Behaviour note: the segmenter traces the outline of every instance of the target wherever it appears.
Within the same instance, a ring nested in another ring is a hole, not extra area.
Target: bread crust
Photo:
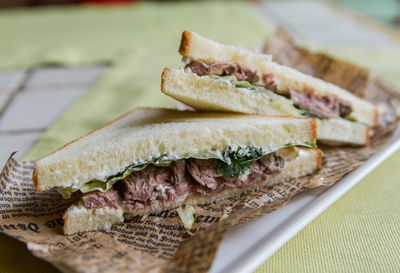
[[[182,34],[181,43],[180,42],[179,52],[181,55],[186,56],[188,55],[190,50],[190,46],[192,35],[192,33],[188,31],[185,30]]]
[[[168,68],[164,68],[162,73],[161,76],[161,92],[167,95],[168,95],[168,94],[165,89],[164,87],[168,78],[167,78],[170,71],[172,71]]]
[[[321,149],[317,149],[317,170],[314,172],[319,171],[322,169],[322,163],[323,153]],[[303,148],[301,149],[311,149],[309,148],[301,147]]]
[[[316,119],[312,119],[313,123],[312,121],[313,138],[313,141],[317,141],[318,138],[317,123]]]
[[[373,126],[375,126],[379,124],[379,111],[378,107],[375,107],[374,115],[374,119]]]
[[[40,191],[43,189],[41,189],[39,181],[36,161],[34,163],[34,167],[32,175],[32,178],[35,188],[36,191]]]

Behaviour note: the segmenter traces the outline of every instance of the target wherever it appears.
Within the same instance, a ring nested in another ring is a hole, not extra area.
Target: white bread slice
[[[246,192],[259,189],[265,186],[270,186],[278,183],[290,178],[296,178],[310,174],[321,169],[322,152],[318,149],[291,147],[281,149],[276,153],[285,158],[285,165],[281,173],[260,184],[245,188],[239,189],[235,189],[229,188],[214,196],[206,196],[198,194],[190,196],[187,200],[179,200],[159,205],[155,207],[138,210],[134,213],[124,213],[123,209],[100,208],[92,210],[84,207],[82,203],[71,206],[64,215],[64,233],[68,235],[76,233],[98,230],[109,230],[112,224],[121,223],[125,219],[138,215],[146,215],[151,213],[155,213],[185,205],[196,205],[210,203],[225,199],[231,197],[240,195]]]
[[[122,209],[117,209],[106,207],[102,208],[98,208],[94,210],[84,207],[82,203],[78,203],[78,205],[72,205],[67,211],[64,215],[64,223],[63,232],[65,235],[69,235],[83,232],[99,230],[109,230],[113,224],[120,223],[124,222],[124,218]]]
[[[350,145],[361,146],[369,145],[370,137],[370,129],[371,127],[365,124],[357,122],[352,122],[344,119],[338,118],[333,118],[331,119],[317,119],[318,129],[318,141],[327,145],[334,146]]]
[[[196,33],[187,31],[183,31],[179,52],[182,56],[192,58],[192,54],[195,54],[195,59],[203,61],[207,63],[224,63],[228,60],[231,62],[235,62],[255,69],[259,67],[263,67],[264,63],[272,61],[272,56],[264,54],[258,54],[252,51],[229,45],[222,44],[202,37]]]
[[[210,150],[221,151],[228,146],[245,146],[249,145],[262,148],[267,152],[279,149],[289,143],[296,144],[302,144],[315,141],[317,136],[316,122],[312,119],[287,117],[274,117],[258,115],[252,115],[220,113],[204,113],[161,109],[139,108],[102,127],[50,154],[36,161],[33,173],[33,180],[38,191],[44,190],[55,187],[71,187],[78,190],[81,185],[91,179],[103,180],[122,171],[127,167],[133,164],[142,164],[165,154],[171,160],[196,156]]]
[[[283,115],[300,116],[296,111],[293,112],[292,107],[284,106],[290,104],[285,97],[273,94],[275,98],[272,102],[267,94],[253,91],[243,88],[237,88],[232,85],[227,85],[222,82],[210,79],[206,77],[200,77],[193,73],[184,71],[183,69],[171,69],[167,68],[163,71],[162,78],[161,91],[183,103],[199,110],[206,111],[215,111],[234,112],[252,114]],[[357,122],[353,122],[340,118],[334,118],[330,119],[318,120],[318,139],[328,144],[335,144],[339,143],[357,145],[367,145],[369,142],[369,132],[370,126]],[[279,97],[282,98],[278,104]]]
[[[184,71],[183,69],[173,69],[165,68],[161,77],[161,91],[165,94],[174,98],[196,109],[206,111],[214,111],[235,112],[253,114],[260,113],[270,115],[292,115],[294,114],[285,108],[280,104],[274,104],[270,102],[270,98],[267,94],[260,92],[256,92],[242,88],[236,88],[235,86],[226,84],[221,81],[213,80],[206,77],[200,77],[193,73]],[[275,97],[281,97],[283,101],[288,101],[285,97],[277,95]]]
[[[184,31],[182,37],[179,53],[187,59],[203,61],[207,63],[236,63],[258,72],[260,77],[263,74],[272,73],[277,80],[278,86],[278,90],[286,91],[290,88],[298,92],[313,93],[319,95],[325,95],[332,94],[352,104],[353,111],[350,116],[361,122],[371,125],[377,125],[379,113],[378,108],[370,103],[333,84],[325,82],[317,78],[307,75],[292,68],[271,61],[263,54],[247,53],[249,52],[236,47],[236,52],[231,46],[227,46],[201,36],[194,32]],[[226,52],[222,49],[229,48]]]

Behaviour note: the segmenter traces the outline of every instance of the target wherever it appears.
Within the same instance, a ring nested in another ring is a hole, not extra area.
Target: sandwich
[[[162,92],[197,110],[235,112],[253,114],[284,115],[316,118],[318,125],[318,140],[327,144],[336,144],[368,145],[370,136],[370,127],[377,125],[379,113],[377,107],[339,87],[302,73],[292,68],[273,62],[270,55],[259,54],[229,45],[224,45],[191,32],[185,31],[182,36],[179,52],[183,57],[185,67],[180,69],[164,69],[162,76]]]
[[[36,161],[33,173],[33,179],[37,191],[43,191],[55,188],[66,197],[74,196],[77,200],[64,214],[64,234],[71,234],[88,231],[109,229],[112,224],[121,223],[127,218],[146,215],[176,208],[182,211],[182,207],[188,208],[192,205],[206,204],[278,183],[288,179],[312,174],[321,168],[321,151],[314,146],[317,136],[316,123],[314,119],[298,117],[274,117],[262,115],[248,115],[233,113],[210,113],[161,109],[139,108],[88,134],[66,145],[62,148]]]

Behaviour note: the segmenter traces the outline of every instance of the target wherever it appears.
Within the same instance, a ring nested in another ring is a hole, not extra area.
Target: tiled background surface
[[[31,146],[44,130],[50,126],[65,109],[89,89],[90,87],[107,68],[103,67],[91,67],[63,68],[40,68],[29,71],[20,70],[8,71],[0,71],[0,165],[3,165],[11,152],[18,150],[17,159],[28,151]],[[389,36],[379,31],[368,28],[358,22],[339,12],[330,6],[322,2],[310,1],[273,1],[261,4],[255,4],[255,9],[272,22],[282,25],[295,37],[300,39],[324,43],[336,42],[335,44],[371,46],[388,45],[395,43]]]
[[[34,142],[57,118],[72,103],[88,90],[95,81],[106,69],[105,67],[80,67],[76,68],[42,68],[31,71],[0,71],[0,163],[2,166],[11,152],[18,151],[16,158],[18,158],[25,154]]]

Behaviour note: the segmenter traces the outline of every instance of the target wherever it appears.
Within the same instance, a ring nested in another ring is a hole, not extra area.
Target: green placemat
[[[236,44],[247,48],[251,48],[262,43],[265,37],[272,32],[272,28],[254,13],[250,5],[242,2],[217,3],[212,2],[202,2],[198,3],[150,4],[140,4],[131,9],[131,16],[137,17],[140,24],[131,26],[131,36],[135,37],[134,42],[117,57],[114,64],[96,85],[66,112],[39,140],[24,159],[35,159],[88,132],[138,106],[167,107],[173,107],[178,103],[160,92],[161,73],[164,67],[182,67],[181,56],[177,53],[182,31],[186,29],[194,31],[226,43]]]
[[[33,67],[46,64],[59,65],[79,65],[106,62],[112,61],[121,49],[134,42],[135,38],[132,34],[131,27],[140,24],[142,18],[131,14],[138,7],[132,6],[125,8],[113,8],[107,9],[95,6],[79,7],[67,7],[56,7],[46,8],[7,10],[0,11],[0,31],[1,35],[0,50],[0,69]]]
[[[149,50],[154,47],[147,42],[157,43],[159,47],[172,49],[171,42],[176,42],[180,32],[185,28],[201,31],[205,34],[216,37],[231,37],[241,44],[250,46],[265,36],[257,36],[253,34],[263,34],[267,31],[253,13],[249,11],[249,5],[237,1],[222,3],[215,2],[187,3],[167,3],[161,2],[145,2],[131,5],[113,6],[70,6],[30,9],[0,10],[0,31],[1,35],[0,50],[0,69],[32,67],[45,64],[74,65],[90,64],[114,61],[117,56],[123,53],[123,49],[136,45],[138,50],[143,50],[143,45],[147,45]],[[168,51],[170,56],[177,51],[175,47],[173,51]]]

